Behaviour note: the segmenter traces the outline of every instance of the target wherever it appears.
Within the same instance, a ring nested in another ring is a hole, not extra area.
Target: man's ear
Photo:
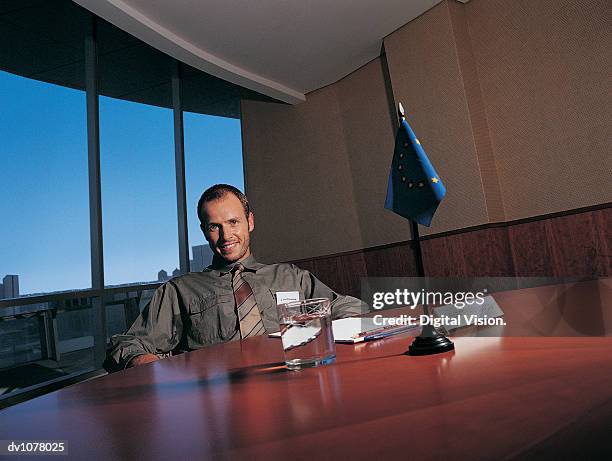
[[[248,220],[248,224],[249,232],[252,232],[254,229],[254,214],[251,212],[249,212]]]

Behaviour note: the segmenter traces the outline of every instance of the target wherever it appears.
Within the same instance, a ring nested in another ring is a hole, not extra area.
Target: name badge
[[[286,292],[276,292],[276,297],[277,305],[283,304],[294,301],[299,301],[299,292],[297,291],[288,291]]]

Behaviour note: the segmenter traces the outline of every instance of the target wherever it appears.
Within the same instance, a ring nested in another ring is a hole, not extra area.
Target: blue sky
[[[0,252],[0,278],[7,274],[19,274],[21,294],[90,287],[90,269],[86,113],[84,92],[23,78],[0,71]],[[108,98],[100,97],[101,170],[105,272],[106,285],[155,280],[160,269],[171,272],[178,264],[173,132],[171,110]],[[197,114],[185,113],[185,144],[188,218],[190,246],[205,243],[198,226],[195,209],[200,193],[215,182],[227,182],[243,189],[242,153],[239,120]]]

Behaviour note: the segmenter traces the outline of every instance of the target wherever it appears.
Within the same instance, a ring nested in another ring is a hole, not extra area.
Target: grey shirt
[[[217,268],[209,267],[202,272],[190,273],[173,279],[159,287],[155,292],[151,300],[126,334],[112,336],[104,367],[110,371],[125,368],[134,357],[145,354],[163,354],[175,350],[189,351],[229,340],[233,337],[238,327],[232,283],[231,270],[235,264]],[[276,292],[298,291],[300,299],[324,297],[332,300],[332,316],[338,318],[360,314],[368,311],[367,305],[355,297],[339,295],[316,278],[309,271],[303,270],[292,264],[279,264],[265,265],[257,262],[252,255],[242,262],[245,268],[243,278],[251,285],[267,334],[280,330],[276,305]]]

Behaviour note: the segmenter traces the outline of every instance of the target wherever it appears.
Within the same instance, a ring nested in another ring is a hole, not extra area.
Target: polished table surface
[[[70,459],[94,460],[299,459],[414,459],[421,460],[566,459],[604,459],[612,454],[612,337],[454,337],[456,351],[422,358],[403,355],[411,340],[407,333],[384,340],[353,345],[337,345],[336,364],[292,373],[284,368],[280,339],[262,337],[211,347],[79,384],[0,411],[0,439],[66,440]],[[534,291],[521,290],[514,295],[500,294],[502,308]]]

